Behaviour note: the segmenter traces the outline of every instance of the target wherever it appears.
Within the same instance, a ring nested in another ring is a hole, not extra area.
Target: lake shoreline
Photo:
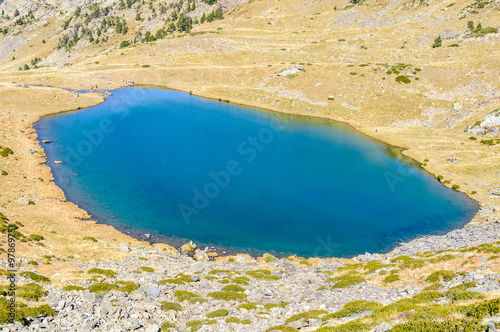
[[[229,102],[234,105],[240,105],[244,107],[248,107],[271,113],[280,112],[278,113],[309,118],[313,118],[342,123],[347,125],[358,133],[371,139],[373,139],[396,148],[407,157],[410,158],[420,165],[423,165],[417,160],[404,154],[407,149],[387,143],[380,138],[374,137],[367,133],[359,130],[354,126],[347,122],[320,116],[314,116],[304,113],[299,114],[273,110],[273,109],[256,106],[251,103]],[[221,102],[225,102],[212,96],[208,96],[201,94],[196,94],[191,91],[186,91],[169,87],[164,85],[139,84],[133,88],[148,88],[170,90],[183,92],[203,98]],[[398,248],[404,248],[410,244],[422,238],[434,238],[438,239],[455,231],[465,229],[465,227],[461,227],[451,231],[444,235],[419,236],[412,240],[402,242],[386,252],[372,254],[377,255],[381,254],[386,255],[398,250]],[[116,229],[126,236],[131,236],[135,239],[152,244],[165,244],[170,246],[172,244],[167,242],[156,242],[150,241],[146,238],[142,237],[137,234],[131,235]],[[31,124],[32,128],[43,116],[56,115],[62,113],[83,110],[78,106],[76,109],[61,111],[54,111],[41,116]],[[465,226],[471,225],[475,225],[475,220],[481,210],[476,214],[472,219],[465,223]],[[231,250],[229,254],[248,254],[247,252],[235,250]],[[213,247],[212,251],[222,252],[226,249],[222,247]],[[117,89],[112,90],[104,90],[93,92],[92,93],[112,92]],[[355,258],[362,255],[353,255],[355,256],[343,257],[346,259]],[[475,200],[466,193],[464,193],[477,203],[481,205],[480,201]],[[338,257],[324,257],[320,259],[335,259]],[[426,169],[422,167],[428,173],[435,177],[437,176]],[[105,223],[95,222],[99,225],[106,225]],[[440,247],[436,245],[436,250],[441,250]],[[256,255],[249,255],[255,258],[260,256]],[[118,89],[131,86],[125,85]],[[107,99],[103,98],[101,103]],[[70,91],[64,88],[59,89]],[[176,249],[180,249],[177,245]]]

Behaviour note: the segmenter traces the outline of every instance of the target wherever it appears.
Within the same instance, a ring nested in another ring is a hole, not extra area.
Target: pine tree
[[[200,23],[203,23],[201,24],[205,23],[206,19],[206,16],[204,12],[202,16],[200,19]]]
[[[431,46],[434,48],[441,47],[442,45],[442,40],[441,36],[439,36],[434,40],[434,44]]]

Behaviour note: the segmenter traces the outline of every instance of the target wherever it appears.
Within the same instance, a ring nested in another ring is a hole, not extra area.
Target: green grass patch
[[[48,293],[42,286],[32,283],[28,284],[26,284],[22,286],[18,287],[16,294],[17,296],[25,299],[29,301],[37,301],[46,296]]]
[[[257,307],[258,303],[250,302],[248,303],[243,303],[241,304],[236,308],[240,309],[253,310],[257,309]]]
[[[31,271],[24,271],[26,272],[21,272],[20,275],[25,278],[27,278],[33,280],[37,282],[45,283],[49,283],[50,281],[50,279],[49,278]]]
[[[332,285],[332,289],[339,288],[344,288],[361,283],[362,282],[366,281],[367,280],[363,277],[359,275],[342,275],[344,276],[339,276],[327,279],[330,281],[336,282]]]
[[[312,319],[316,319],[323,315],[328,314],[328,312],[324,310],[311,310],[309,311],[293,315],[284,321],[288,324],[296,321],[305,319],[307,320]]]
[[[151,273],[155,271],[153,268],[145,266],[141,266],[140,268],[142,271]]]
[[[248,271],[244,272],[248,275],[256,279],[260,280],[264,280],[269,281],[282,279],[278,276],[271,275],[271,273],[269,270],[261,269],[260,270]]]
[[[440,270],[434,272],[427,277],[426,280],[429,283],[434,283],[438,281],[450,281],[455,278],[456,275],[455,272],[448,270]]]
[[[108,277],[113,278],[118,274],[112,270],[108,269],[93,268],[87,271],[88,274],[95,274],[102,275]]]
[[[190,328],[192,332],[193,331],[196,331],[200,329],[203,325],[209,325],[216,324],[216,320],[213,320],[206,319],[202,320],[193,320],[186,323],[186,327]]]
[[[367,311],[375,311],[380,309],[384,306],[376,302],[372,302],[364,300],[357,300],[346,303],[342,309],[336,312],[323,316],[322,319],[323,321],[327,321],[334,318],[337,319],[351,316],[351,315]]]
[[[237,292],[244,292],[245,290],[246,289],[236,284],[229,284],[231,285],[224,286],[222,290],[224,291]]]
[[[206,300],[198,295],[188,291],[180,290],[178,290],[174,292],[174,296],[176,297],[179,302],[187,301],[192,304],[199,302],[200,303],[205,302]]]
[[[183,309],[179,303],[173,302],[172,302],[165,301],[161,302],[161,310],[166,311],[182,311]]]
[[[188,275],[180,275],[175,278],[161,280],[160,279],[159,284],[164,284],[168,283],[173,284],[181,284],[193,282]]]
[[[412,82],[411,81],[406,75],[400,75],[398,76],[397,76],[395,80],[397,80],[395,81],[399,83],[403,83],[407,84]]]
[[[393,274],[388,276],[383,279],[383,283],[392,283],[400,280],[400,279],[399,275],[395,274]]]
[[[85,288],[81,286],[71,285],[70,285],[63,287],[64,292],[65,291],[69,291],[67,292],[75,290],[78,291],[83,291]]]
[[[209,313],[207,315],[208,318],[218,318],[227,316],[229,313],[230,312],[226,309],[218,309],[220,310],[216,310]]]
[[[218,300],[230,301],[235,300],[239,300],[246,299],[247,295],[243,293],[238,292],[224,291],[220,291],[216,292],[211,292],[206,295],[209,297],[211,297]]]

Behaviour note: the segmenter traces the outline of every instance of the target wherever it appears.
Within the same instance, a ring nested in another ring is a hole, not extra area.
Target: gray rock
[[[17,202],[21,204],[29,205],[30,203],[30,199],[26,198],[23,197],[23,198],[18,199]]]
[[[374,330],[374,332],[383,332],[391,330],[393,328],[388,324],[389,323],[383,322],[377,326]]]
[[[98,302],[100,302],[101,299],[97,294],[89,292],[88,293],[84,293],[83,297],[85,301],[92,304]]]
[[[160,289],[156,287],[152,287],[148,290],[147,295],[150,299],[156,299],[160,294]]]
[[[201,280],[200,279],[199,276],[194,275],[196,276],[191,276],[190,278],[193,282],[197,282]]]
[[[145,331],[146,332],[156,332],[160,331],[160,327],[158,325],[154,324],[149,326],[148,326]]]
[[[295,65],[284,69],[279,73],[278,72],[277,76],[290,76],[298,74],[299,72],[304,70],[304,68],[303,67],[299,65]]]
[[[129,247],[126,246],[122,246],[120,249],[120,251],[127,253],[131,251],[130,250]]]
[[[123,325],[128,331],[140,329],[141,325],[137,319],[131,318],[132,319],[128,319],[124,321],[123,320]]]

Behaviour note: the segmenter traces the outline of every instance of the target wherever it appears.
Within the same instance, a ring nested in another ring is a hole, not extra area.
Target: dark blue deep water
[[[100,221],[137,237],[149,232],[152,241],[166,241],[176,246],[189,239],[201,244],[221,247],[227,250],[254,253],[297,254],[301,256],[347,256],[368,252],[382,252],[393,248],[398,242],[410,240],[418,236],[443,233],[462,226],[470,220],[477,209],[477,204],[463,194],[447,189],[410,159],[402,157],[399,150],[361,135],[348,126],[335,122],[278,114],[204,99],[180,92],[162,90],[125,88],[117,91],[102,104],[85,110],[45,117],[35,125],[40,141],[47,139],[53,142],[44,146],[57,185],[63,189],[68,199],[87,211]],[[64,161],[63,165],[53,165],[56,160]]]

